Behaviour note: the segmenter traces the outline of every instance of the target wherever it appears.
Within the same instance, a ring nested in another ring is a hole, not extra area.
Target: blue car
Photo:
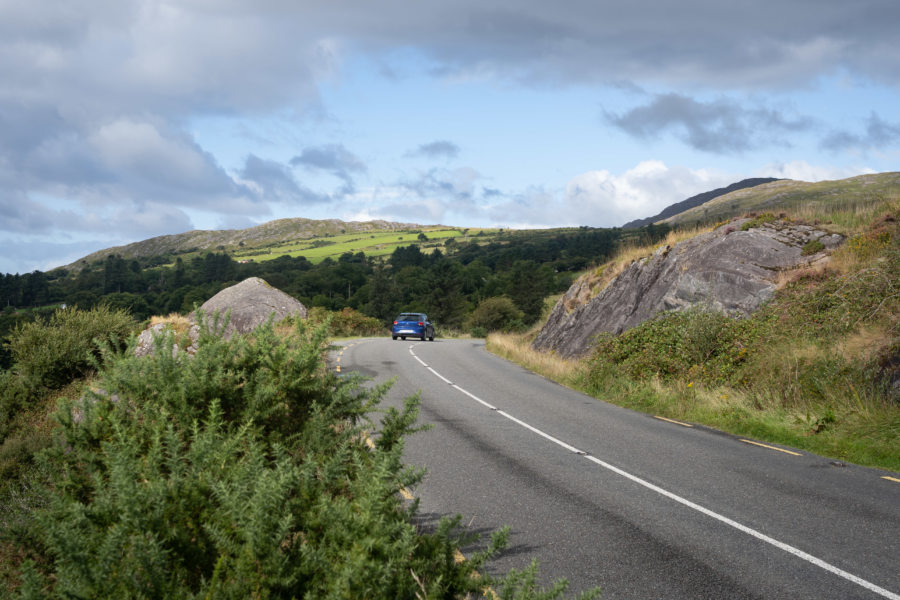
[[[418,337],[423,341],[427,339],[434,341],[434,329],[433,325],[428,319],[427,315],[422,313],[402,313],[393,321],[392,332],[392,339],[395,340],[399,337],[404,341],[407,336],[414,337]]]

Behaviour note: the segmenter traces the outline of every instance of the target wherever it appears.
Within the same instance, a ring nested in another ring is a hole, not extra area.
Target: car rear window
[[[418,321],[422,320],[421,315],[413,313],[405,313],[400,315],[397,319],[397,321]]]

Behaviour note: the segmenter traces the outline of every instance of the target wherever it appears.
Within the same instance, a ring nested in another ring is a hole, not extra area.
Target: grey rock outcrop
[[[215,324],[218,313],[218,329],[227,339],[235,333],[249,333],[267,321],[271,317],[277,322],[290,315],[305,319],[308,315],[307,307],[291,296],[271,286],[261,278],[252,277],[221,291],[205,302],[199,309],[203,314],[206,325],[211,327]],[[172,324],[160,323],[152,326],[140,334],[135,353],[139,355],[149,354],[153,349],[153,339],[164,332]],[[187,326],[181,325],[188,337],[183,336],[187,353],[193,353],[200,331],[196,315],[191,314]],[[226,313],[229,318],[226,326]]]
[[[211,325],[213,315],[219,313],[224,321],[225,313],[230,311],[230,319],[222,334],[227,338],[236,333],[248,333],[264,323],[273,315],[276,322],[290,315],[306,318],[308,314],[307,308],[300,302],[291,296],[271,286],[261,278],[252,277],[221,291],[205,302],[199,309]]]
[[[558,303],[532,345],[536,350],[553,351],[566,358],[585,355],[600,332],[617,334],[637,325],[663,311],[682,310],[696,305],[736,316],[747,316],[773,296],[778,272],[826,259],[827,253],[843,242],[843,237],[808,226],[781,222],[769,223],[743,231],[741,227],[749,219],[739,219],[709,232],[671,246],[661,247],[650,257],[634,262],[597,294],[591,289],[589,278],[578,279]],[[802,250],[807,243],[818,240],[823,246],[822,251],[803,257]]]

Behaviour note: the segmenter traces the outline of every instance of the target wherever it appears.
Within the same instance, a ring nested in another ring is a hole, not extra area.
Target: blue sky
[[[900,169],[900,5],[893,0],[787,0],[746,3],[649,0],[615,3],[598,1],[304,2],[290,0],[39,0],[24,2],[0,1],[0,272],[21,273],[64,265],[98,249],[192,229],[241,228],[283,217],[370,219],[464,226],[545,227],[580,225],[611,227],[654,214],[675,201],[755,175],[816,181]]]

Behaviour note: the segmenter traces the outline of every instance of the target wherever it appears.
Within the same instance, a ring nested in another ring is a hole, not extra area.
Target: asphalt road
[[[402,400],[421,389],[420,422],[434,425],[432,430],[410,436],[404,449],[407,463],[427,468],[428,477],[411,492],[420,499],[424,522],[459,513],[472,531],[491,532],[506,524],[511,528],[510,549],[490,565],[499,572],[523,567],[537,557],[544,582],[566,577],[573,592],[600,585],[603,599],[685,598],[848,599],[900,598],[900,475],[844,464],[794,449],[765,445],[698,426],[687,426],[619,408],[561,387],[485,351],[482,342],[473,340],[403,341],[373,338],[351,342],[331,356],[336,369],[358,372],[378,382],[397,377],[386,404],[399,406]]]

